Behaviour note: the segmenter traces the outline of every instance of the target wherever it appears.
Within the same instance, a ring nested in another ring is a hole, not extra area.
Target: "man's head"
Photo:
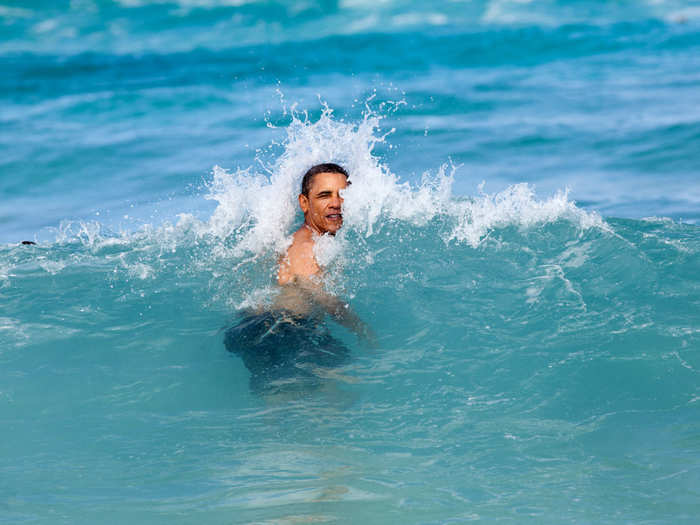
[[[342,225],[342,198],[339,193],[350,184],[347,171],[337,164],[327,163],[314,166],[307,171],[303,177],[300,194],[298,198],[300,206],[304,214],[305,222],[311,229],[320,234],[327,233],[334,235]]]

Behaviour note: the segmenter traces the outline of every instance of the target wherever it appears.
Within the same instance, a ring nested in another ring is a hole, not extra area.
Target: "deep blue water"
[[[700,509],[700,3],[688,1],[611,2],[513,1],[364,2],[360,0],[289,2],[231,0],[18,2],[0,1],[0,423],[0,523],[302,523],[306,522],[431,523],[464,522],[695,523]],[[318,329],[350,353],[341,363],[308,368],[272,394],[250,387],[250,370],[223,342],[246,308],[272,301],[276,259],[300,217],[294,204],[300,176],[311,164],[329,160],[340,162],[352,173],[341,234],[317,243],[328,290],[343,298],[377,335],[372,345],[327,318]]]

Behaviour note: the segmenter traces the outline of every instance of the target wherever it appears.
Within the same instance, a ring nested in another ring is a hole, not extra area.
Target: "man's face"
[[[305,217],[306,224],[319,234],[328,233],[334,235],[342,225],[342,206],[343,200],[339,192],[346,188],[348,184],[345,175],[337,173],[319,173],[313,177],[308,196],[299,195],[299,203]]]

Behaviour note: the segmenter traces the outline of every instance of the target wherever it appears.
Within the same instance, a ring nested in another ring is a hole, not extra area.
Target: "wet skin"
[[[281,259],[278,274],[278,282],[281,286],[280,292],[276,298],[274,308],[292,317],[322,317],[326,314],[362,337],[374,337],[369,328],[342,300],[325,292],[321,279],[322,270],[315,258],[313,251],[315,240],[319,235],[325,234],[334,235],[343,225],[342,209],[343,199],[340,194],[349,184],[344,174],[332,173],[318,173],[312,180],[308,195],[300,194],[298,198],[300,207],[304,213],[304,224],[294,233],[292,242],[285,256]]]
[[[339,193],[348,186],[346,177],[338,173],[319,173],[313,177],[308,196],[303,194],[299,195],[299,204],[305,216],[305,224],[319,235],[326,233],[333,235],[339,230],[343,223],[342,212],[343,199]]]
[[[343,199],[339,193],[348,186],[347,178],[342,174],[334,173],[319,173],[313,177],[308,195],[300,194],[298,198],[299,204],[304,216],[304,225],[294,233],[292,242],[285,257],[281,261],[278,276],[278,283],[283,286],[299,279],[308,279],[320,273],[321,269],[317,263],[313,254],[314,236],[321,235],[327,233],[333,235],[339,230],[343,223],[342,210]]]

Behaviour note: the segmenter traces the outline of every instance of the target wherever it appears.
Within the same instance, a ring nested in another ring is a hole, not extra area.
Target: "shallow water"
[[[146,278],[120,269],[119,256],[141,248],[74,244],[6,249],[2,259],[13,258],[16,265],[1,292],[9,315],[3,316],[3,420],[8,433],[2,444],[5,519],[150,522],[304,520],[442,522],[452,519],[564,521],[693,521],[697,511],[698,295],[698,228],[665,221],[608,221],[606,228],[583,229],[564,219],[522,230],[515,225],[495,229],[479,247],[439,240],[440,224],[413,227],[388,223],[381,232],[363,240],[346,231],[352,255],[371,255],[372,262],[353,267],[347,275],[354,310],[369,322],[380,337],[376,349],[369,348],[329,321],[329,330],[353,351],[350,361],[319,375],[323,385],[265,397],[250,389],[244,364],[224,350],[222,330],[233,322],[226,307],[208,302],[204,274],[188,270],[182,278],[168,278],[168,270]],[[53,273],[34,263],[66,256],[73,262]],[[188,254],[176,252],[168,264],[188,266]]]
[[[296,523],[301,522],[442,523],[482,519],[489,522],[693,523],[700,510],[699,356],[700,272],[699,186],[698,7],[694,2],[508,2],[249,2],[124,0],[119,2],[7,3],[0,5],[0,415],[0,522],[77,523]],[[323,328],[351,354],[336,366],[309,366],[275,392],[250,389],[250,370],[223,343],[246,309],[273,301],[275,264],[299,218],[294,201],[301,173],[313,163],[330,160],[346,165],[353,181],[344,199],[345,225],[338,236],[320,238],[316,256],[326,269],[325,287],[343,299],[377,334],[373,345],[327,318]]]

